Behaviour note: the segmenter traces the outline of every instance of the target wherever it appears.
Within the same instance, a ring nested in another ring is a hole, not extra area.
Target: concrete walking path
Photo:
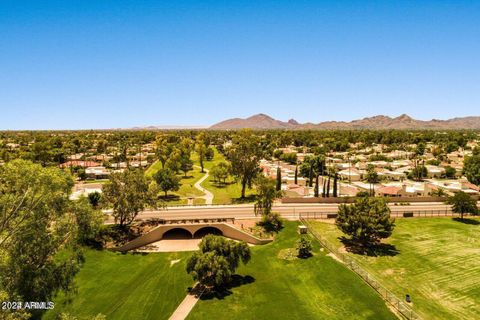
[[[182,320],[186,319],[188,315],[191,311],[200,298],[202,293],[203,293],[203,290],[198,283],[196,283],[191,291],[187,295],[174,312],[170,317],[169,320]]]
[[[194,185],[194,187],[204,193],[205,195],[197,198],[201,198],[205,199],[205,204],[213,204],[213,200],[214,196],[210,191],[201,186],[201,183],[206,180],[209,176],[209,171],[208,169],[204,169],[205,173],[205,175],[197,181]],[[200,167],[195,165],[195,167],[200,168]]]

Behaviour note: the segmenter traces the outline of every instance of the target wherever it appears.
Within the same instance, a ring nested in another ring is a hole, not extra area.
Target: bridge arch
[[[163,239],[191,239],[193,238],[193,234],[188,230],[184,228],[177,227],[175,228],[170,229],[163,233],[162,238]]]
[[[206,226],[201,228],[196,231],[195,232],[193,236],[195,238],[202,238],[207,235],[211,234],[216,235],[223,235],[223,233],[219,228],[211,226]]]

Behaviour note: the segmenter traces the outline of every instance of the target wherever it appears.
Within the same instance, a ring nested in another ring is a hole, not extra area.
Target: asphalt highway
[[[157,210],[146,210],[142,212],[137,216],[136,220],[145,220],[157,218],[164,219],[173,219],[177,220],[184,219],[204,219],[223,218],[250,219],[255,218],[253,203],[244,205],[233,205],[189,206],[169,207],[165,209]],[[338,204],[275,204],[272,211],[279,213],[283,218],[290,219],[298,219],[300,215],[319,213],[336,213],[338,208]],[[399,205],[389,204],[392,213],[399,212],[412,212],[416,213],[425,212],[451,213],[451,207],[441,202],[429,202],[427,203],[411,203],[408,205]],[[105,211],[109,216],[106,223],[112,223],[113,219],[110,215],[110,211]]]

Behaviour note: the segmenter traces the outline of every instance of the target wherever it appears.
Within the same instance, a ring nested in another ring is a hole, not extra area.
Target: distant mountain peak
[[[441,129],[445,130],[454,129],[480,129],[480,116],[474,116],[444,120],[439,120],[435,119],[428,121],[417,120],[404,113],[394,118],[384,115],[378,115],[348,122],[340,121],[328,121],[315,124],[310,122],[302,124],[293,119],[288,120],[288,122],[277,120],[263,113],[260,113],[244,119],[240,118],[235,118],[226,120],[213,125],[209,129],[239,129],[243,128],[260,129],[361,129]]]
[[[399,116],[393,119],[397,120],[404,121],[409,121],[414,120],[413,118],[406,114],[403,114]]]

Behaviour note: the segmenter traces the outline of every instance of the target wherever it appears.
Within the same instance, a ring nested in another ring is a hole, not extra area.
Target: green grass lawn
[[[298,235],[296,231],[297,224],[293,222],[287,222],[286,227],[277,237],[273,243],[252,248],[252,260],[246,267],[242,266],[238,271],[239,275],[252,277],[253,279],[231,289],[231,294],[218,298],[208,298],[199,301],[190,314],[188,319],[396,319],[375,291],[366,284],[357,276],[341,264],[325,254],[316,244],[314,257],[304,260],[299,259],[287,260],[278,257],[279,253],[295,246]]]
[[[390,290],[400,298],[404,297],[407,293],[411,295],[413,309],[426,319],[480,319],[480,219],[470,220],[470,224],[459,222],[449,218],[417,218],[415,219],[396,219],[397,225],[391,238],[386,241],[398,250],[398,254],[391,256],[368,257],[350,254]],[[315,229],[338,247],[342,247],[338,239],[341,234],[334,225],[318,222],[314,222]]]
[[[247,188],[246,192],[246,196],[245,200],[240,199],[241,195],[241,185],[239,182],[235,182],[232,178],[228,179],[226,184],[218,184],[213,181],[213,177],[209,176],[202,184],[203,187],[211,191],[214,195],[213,204],[226,204],[245,203],[249,203],[254,201],[255,191]]]
[[[147,255],[114,253],[109,251],[101,251],[87,250],[85,263],[75,279],[78,289],[77,293],[71,294],[71,302],[67,304],[67,299],[63,294],[54,299],[55,308],[44,315],[42,319],[54,319],[58,314],[66,312],[77,317],[87,319],[97,314],[101,313],[109,319],[141,320],[146,319],[168,319],[173,312],[187,294],[187,288],[193,284],[193,280],[185,271],[185,261],[190,253],[152,253]],[[171,261],[181,259],[178,263],[171,265]]]
[[[174,192],[169,192],[169,197],[167,197],[167,205],[183,204],[187,204],[187,197],[195,196],[193,197],[204,196],[204,193],[194,187],[194,185],[200,178],[204,176],[204,173],[201,173],[199,168],[194,167],[192,170],[187,173],[187,177],[185,177],[183,173],[178,175],[181,185],[179,190]],[[145,172],[146,177],[152,177],[157,171],[161,169],[161,164],[159,161],[155,161]],[[202,199],[194,199],[194,204],[204,204],[206,200]]]
[[[214,182],[212,177],[210,175],[202,184],[202,186],[214,194],[213,204],[225,204],[244,203],[248,203],[253,202],[253,198],[255,191],[247,188],[245,201],[240,199],[241,193],[241,185],[239,182],[235,182],[232,177],[228,179],[226,185],[218,184]],[[204,168],[209,169],[220,162],[226,162],[225,157],[221,154],[214,148],[214,157],[212,161],[204,161]],[[198,156],[196,153],[192,153],[192,159],[195,165],[200,165],[198,160]]]

